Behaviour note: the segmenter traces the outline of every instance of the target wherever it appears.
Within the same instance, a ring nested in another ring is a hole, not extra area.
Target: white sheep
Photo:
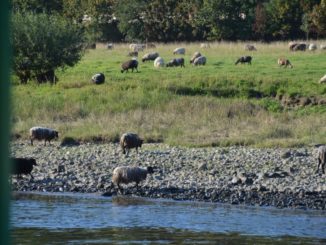
[[[206,63],[206,57],[205,56],[202,56],[198,57],[194,60],[193,65],[197,66],[200,65],[205,65]]]
[[[308,50],[313,51],[317,49],[317,45],[313,43],[311,43],[310,45],[309,43]]]
[[[143,44],[139,44],[133,43],[129,45],[129,49],[134,52],[136,52],[143,51],[145,47],[145,45]]]
[[[185,48],[183,48],[179,47],[181,48],[176,48],[173,52],[174,56],[176,54],[180,54],[184,55],[185,53]]]
[[[135,187],[138,187],[138,184],[142,181],[146,179],[147,175],[148,174],[152,174],[154,171],[152,167],[143,168],[139,167],[135,167],[119,166],[121,167],[117,167],[113,170],[112,181],[113,184],[117,185],[118,188],[121,189],[120,184],[128,184],[134,182],[136,183]]]
[[[200,46],[200,48],[210,48],[210,44],[208,43],[201,43]]]
[[[320,172],[319,171],[320,166],[321,167],[323,175],[324,174],[325,174],[326,157],[326,145],[321,145],[320,147],[319,145],[318,152],[318,164],[316,173]]]
[[[321,50],[326,50],[326,44],[321,44],[320,47]]]
[[[164,67],[164,61],[162,57],[157,57],[154,61],[154,67],[158,68],[163,67]]]
[[[319,83],[326,83],[326,75],[324,75],[319,81]]]
[[[190,61],[190,63],[193,63],[195,59],[201,56],[202,56],[200,52],[195,52],[191,58]]]
[[[48,141],[50,145],[50,141],[55,138],[58,138],[58,131],[57,131],[53,129],[43,127],[35,126],[37,127],[32,127],[29,131],[30,135],[31,145],[33,145],[33,140],[35,139],[40,140],[44,140],[44,145],[46,145],[46,141]]]

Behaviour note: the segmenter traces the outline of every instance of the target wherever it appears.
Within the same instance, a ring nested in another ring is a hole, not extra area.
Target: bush
[[[51,83],[56,81],[55,70],[58,68],[62,68],[75,65],[81,58],[84,52],[84,36],[81,28],[77,25],[69,22],[60,16],[43,14],[21,13],[14,13],[12,19],[12,34],[11,39],[13,50],[13,71],[19,78],[21,83],[27,83],[28,80],[35,79],[40,83],[50,81]]]

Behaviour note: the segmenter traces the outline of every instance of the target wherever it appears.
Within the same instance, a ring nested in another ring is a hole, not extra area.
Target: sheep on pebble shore
[[[137,134],[133,133],[125,133],[121,136],[120,141],[120,145],[122,149],[123,153],[128,155],[130,149],[132,148],[136,148],[136,152],[138,153],[138,147],[141,147],[143,143],[143,139],[140,138]],[[127,152],[126,150],[127,148]]]
[[[195,59],[201,56],[202,56],[200,52],[195,52],[191,58],[190,61],[190,63],[193,63]]]
[[[117,185],[118,188],[121,189],[120,184],[128,184],[134,182],[136,183],[135,187],[138,187],[138,184],[142,181],[146,179],[147,175],[147,174],[151,174],[155,172],[154,171],[152,167],[143,168],[139,167],[134,167],[120,166],[122,167],[117,167],[113,170],[112,181],[113,184]]]
[[[153,60],[155,60],[158,56],[159,58],[159,53],[155,52],[151,52],[153,53],[148,53],[143,56],[142,58],[142,62]]]
[[[53,129],[42,127],[36,126],[38,127],[32,127],[29,131],[30,135],[31,145],[33,145],[33,140],[35,139],[40,140],[44,140],[44,145],[46,145],[46,141],[48,141],[50,145],[50,141],[53,139],[58,138],[58,131],[57,131]]]
[[[138,73],[138,61],[135,59],[131,59],[131,60],[124,62],[121,66],[122,70],[121,68],[121,73],[125,72],[124,71],[128,72],[130,68],[131,70],[132,68],[132,73],[134,70],[135,69]]]
[[[185,48],[176,48],[173,52],[174,56],[176,54],[182,55],[180,54],[184,55],[185,53]]]
[[[319,145],[318,152],[318,164],[316,173],[320,172],[319,171],[320,166],[321,167],[323,175],[324,174],[325,174],[326,157],[326,145],[321,145],[320,147]]]
[[[18,176],[18,178],[20,178],[22,174],[28,174],[30,175],[33,180],[34,178],[31,172],[33,170],[33,166],[36,165],[36,160],[33,158],[11,158],[12,167],[11,172],[13,174]]]
[[[206,57],[204,56],[199,56],[201,57],[197,57],[193,62],[193,65],[196,66],[201,65],[205,65],[206,63]]]

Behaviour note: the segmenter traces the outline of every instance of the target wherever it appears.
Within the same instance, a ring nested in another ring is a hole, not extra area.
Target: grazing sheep
[[[30,135],[31,145],[33,145],[33,140],[35,139],[40,140],[44,140],[44,145],[46,145],[46,141],[48,141],[50,145],[50,141],[55,138],[58,138],[58,131],[57,131],[53,129],[42,127],[36,126],[38,127],[32,127],[29,131]]]
[[[131,51],[133,52],[129,52],[128,55],[128,56],[133,57],[138,57],[138,52],[136,51]]]
[[[288,59],[280,58],[278,60],[278,64],[280,67],[283,66],[286,68],[288,65],[290,68],[294,68],[293,67],[289,60]]]
[[[304,43],[300,43],[296,45],[292,48],[292,51],[305,51],[307,47],[308,46]]]
[[[319,146],[318,151],[318,164],[316,173],[320,172],[319,171],[320,166],[321,166],[322,172],[324,175],[325,173],[326,157],[326,145],[321,145],[323,146]]]
[[[326,50],[326,44],[321,44],[320,47],[321,50]]]
[[[245,46],[245,50],[250,51],[257,51],[256,47],[255,46],[250,44],[246,44]]]
[[[293,51],[293,48],[299,43],[295,42],[291,41],[291,43],[290,41],[288,45],[289,49],[289,50]]]
[[[36,165],[36,160],[33,158],[11,158],[12,168],[11,173],[18,176],[20,179],[22,174],[28,175],[26,174],[29,174],[33,180],[34,178],[31,173],[32,169],[33,171],[33,166]]]
[[[185,48],[176,48],[173,52],[174,56],[176,54],[182,55],[180,54],[184,55],[185,53]]]
[[[148,53],[143,56],[142,58],[142,62],[148,61],[151,60],[155,60],[158,56],[159,58],[159,53],[155,52],[151,52],[153,53]]]
[[[310,45],[309,43],[308,50],[311,51],[315,51],[317,49],[317,45],[312,43]]]
[[[243,56],[239,58],[235,63],[236,66],[238,63],[239,63],[244,64],[242,63],[247,63],[251,65],[251,63],[252,57],[250,56]]]
[[[95,84],[101,84],[105,82],[105,77],[103,73],[100,73],[93,75],[91,81]]]
[[[163,58],[159,57],[157,57],[154,61],[154,67],[159,68],[160,67],[164,67],[164,62]]]
[[[190,64],[194,62],[195,59],[201,56],[202,56],[200,52],[195,52],[191,58],[190,60]]]
[[[111,50],[115,48],[114,47],[113,43],[108,43],[107,45],[107,49]]]
[[[319,81],[319,83],[326,83],[326,75],[324,75]]]
[[[134,182],[136,183],[135,187],[138,187],[138,184],[142,181],[146,179],[147,175],[148,174],[152,174],[154,171],[152,167],[142,168],[138,167],[134,167],[120,166],[122,167],[117,167],[113,170],[112,181],[113,184],[117,185],[118,188],[121,189],[120,184],[128,184]]]
[[[177,58],[170,60],[166,65],[166,67],[172,67],[176,66],[175,67],[179,66],[181,67],[185,67],[184,62],[184,58]]]
[[[136,148],[136,152],[138,153],[138,147],[141,147],[143,143],[143,139],[139,138],[139,137],[137,134],[133,133],[125,133],[121,136],[120,141],[120,146],[122,149],[123,154],[127,154],[128,155],[130,149],[132,148]],[[127,148],[127,152],[126,150]]]
[[[143,44],[138,44],[132,43],[134,44],[130,44],[129,47],[130,50],[136,52],[134,51],[140,52],[138,51],[143,51],[145,47],[145,45]]]
[[[138,73],[138,61],[136,59],[132,59],[130,60],[129,60],[123,63],[121,66],[122,70],[121,71],[122,74],[124,71],[127,71],[128,73],[129,69],[132,69],[132,73],[133,72],[135,68]]]
[[[201,43],[200,46],[200,48],[210,48],[210,44],[208,43]]]
[[[206,57],[204,56],[199,56],[201,57],[197,57],[193,62],[193,65],[196,66],[201,65],[205,65],[206,63]]]

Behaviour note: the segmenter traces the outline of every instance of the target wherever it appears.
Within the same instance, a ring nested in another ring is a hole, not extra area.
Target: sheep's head
[[[144,140],[143,139],[139,139],[138,146],[141,147],[143,143]]]
[[[31,166],[37,165],[36,160],[33,158],[29,158],[29,162],[33,165]]]
[[[59,131],[54,131],[54,137],[57,138],[59,137],[58,132]]]
[[[154,173],[154,171],[153,167],[149,166],[148,168],[147,166],[147,172],[150,174]]]

